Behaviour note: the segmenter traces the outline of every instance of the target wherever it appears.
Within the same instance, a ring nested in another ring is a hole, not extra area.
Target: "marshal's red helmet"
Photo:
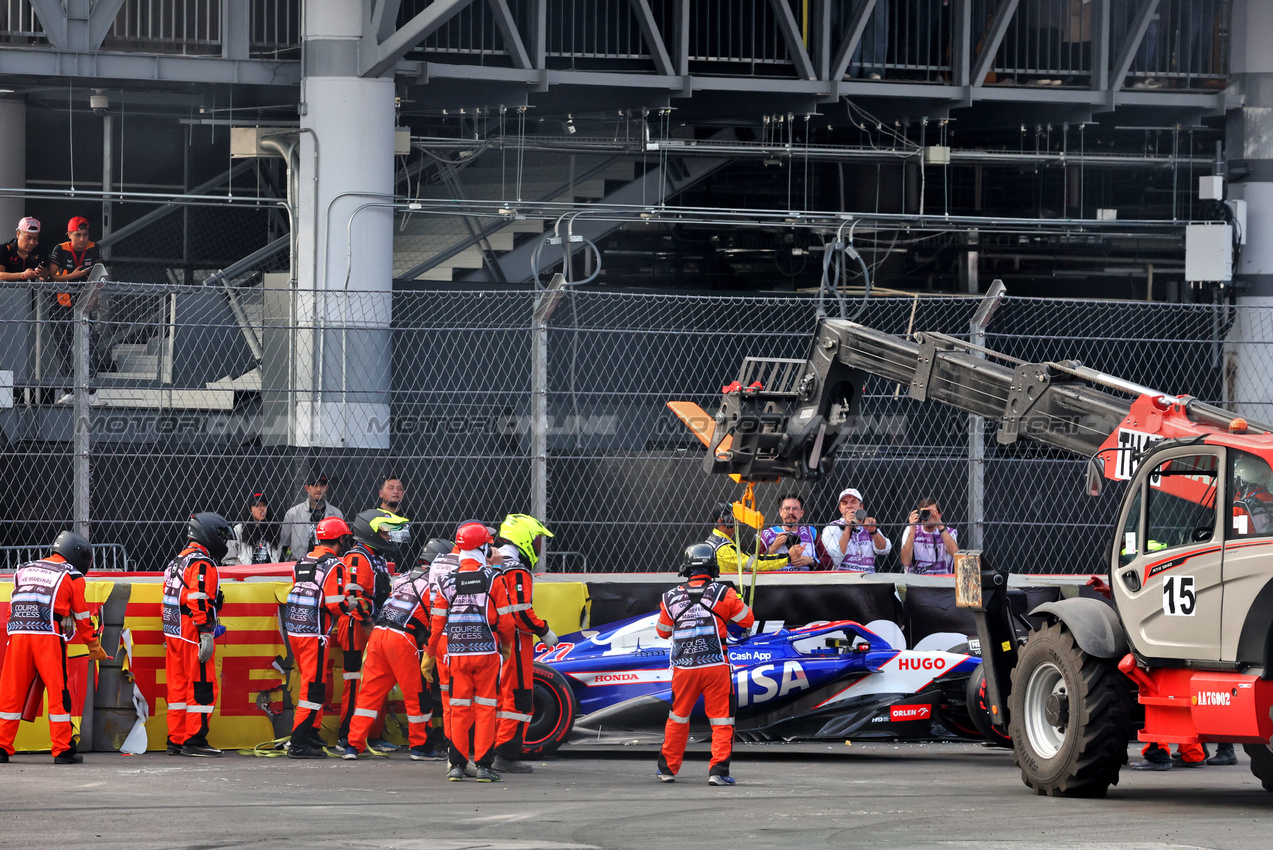
[[[456,544],[463,550],[474,550],[494,542],[489,529],[480,522],[471,522],[460,526],[457,530],[456,537]]]
[[[346,535],[352,535],[352,531],[342,518],[334,517],[327,517],[317,524],[315,535],[318,541],[335,541]]]

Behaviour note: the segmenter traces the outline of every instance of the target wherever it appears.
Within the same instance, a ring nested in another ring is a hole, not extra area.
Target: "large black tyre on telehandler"
[[[1242,746],[1251,760],[1251,773],[1260,780],[1266,791],[1273,791],[1273,750],[1267,745],[1255,745],[1247,744]]]
[[[1014,761],[1020,768],[1023,782],[1041,796],[1104,797],[1110,785],[1118,784],[1119,770],[1127,761],[1127,746],[1133,732],[1133,703],[1130,685],[1111,660],[1085,654],[1064,625],[1056,622],[1030,634],[1012,673],[1009,712]]]

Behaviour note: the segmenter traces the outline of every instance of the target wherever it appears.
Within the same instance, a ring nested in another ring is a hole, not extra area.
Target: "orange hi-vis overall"
[[[501,673],[499,703],[497,710],[496,754],[510,760],[518,760],[521,755],[525,732],[533,712],[533,670],[534,646],[549,629],[547,623],[537,617],[532,605],[533,589],[533,574],[522,562],[516,548],[510,545],[500,548],[504,558],[500,575],[508,602],[508,611],[514,623],[512,652]]]
[[[446,640],[443,634],[438,645],[439,652],[429,652],[435,658],[437,685],[442,715],[444,736],[449,743],[450,733],[450,673],[446,658]],[[429,585],[434,599],[438,599],[438,590],[441,580],[458,569],[460,560],[458,547],[451,552],[436,557],[430,565],[429,574]]]
[[[345,565],[331,548],[321,544],[295,564],[293,585],[284,607],[284,626],[300,673],[300,685],[292,737],[292,746],[323,746],[319,733],[326,694],[328,660],[327,651],[328,636],[334,620],[348,610],[345,592]]]
[[[53,756],[76,752],[71,721],[72,711],[70,694],[67,686],[65,638],[60,628],[61,618],[72,617],[76,634],[86,640],[93,639],[94,631],[84,592],[84,575],[55,553],[48,558],[20,565],[15,572],[8,624],[9,641],[0,678],[0,749],[10,756],[14,753],[14,742],[30,687],[37,676],[43,681],[48,697],[48,718]]]
[[[675,775],[680,768],[688,738],[691,713],[698,699],[702,697],[712,736],[709,775],[729,776],[733,740],[736,700],[729,662],[723,644],[727,622],[747,629],[754,621],[753,613],[732,588],[711,580],[706,576],[694,576],[686,584],[675,587],[663,595],[656,630],[661,637],[671,637],[672,705],[665,727],[665,737],[658,763],[659,773]]]
[[[191,541],[165,569],[162,618],[165,641],[165,663],[168,742],[178,746],[188,743],[206,745],[211,715],[215,708],[218,689],[214,655],[201,664],[198,657],[200,635],[214,632],[217,620],[216,602],[219,591],[218,569],[202,545]]]
[[[471,758],[477,765],[489,768],[493,762],[499,675],[501,663],[500,648],[512,641],[512,622],[503,583],[496,572],[487,566],[480,552],[467,550],[462,552],[458,570],[442,578],[433,600],[430,645],[430,654],[437,658],[444,635],[450,680],[449,761],[452,766],[464,766]]]
[[[362,619],[351,605],[350,611],[339,616],[336,622],[336,641],[342,652],[343,686],[341,698],[341,719],[338,732],[339,738],[347,738],[363,678],[363,664],[373,624],[370,615]],[[348,599],[367,599],[369,604],[374,600],[376,571],[373,567],[373,560],[381,560],[370,549],[361,543],[356,543],[343,557],[347,579],[345,589]]]
[[[364,654],[362,685],[349,729],[348,744],[359,751],[365,750],[368,734],[395,683],[400,686],[407,715],[409,743],[413,747],[426,747],[432,713],[427,686],[420,668],[420,652],[428,643],[431,612],[431,597],[427,576],[414,577],[410,573],[397,577],[377,620]]]

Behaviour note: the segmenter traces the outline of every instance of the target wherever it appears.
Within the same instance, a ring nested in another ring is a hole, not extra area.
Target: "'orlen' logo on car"
[[[898,670],[925,670],[940,671],[944,669],[946,665],[946,659],[939,657],[903,657],[898,659]]]
[[[896,705],[891,707],[890,712],[890,720],[893,722],[899,722],[921,720],[926,720],[931,718],[931,704],[923,704],[921,705]]]
[[[1230,706],[1232,694],[1228,691],[1221,692],[1199,692],[1196,697],[1196,704],[1203,706]]]

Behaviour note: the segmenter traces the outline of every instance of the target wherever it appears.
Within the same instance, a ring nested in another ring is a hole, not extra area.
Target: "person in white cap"
[[[842,517],[824,528],[822,534],[822,543],[832,563],[832,569],[840,571],[875,572],[876,558],[887,555],[892,550],[892,543],[879,531],[876,519],[865,514],[861,492],[853,488],[846,488],[839,494],[838,507]]]
[[[18,222],[15,239],[5,244],[0,249],[0,281],[27,281],[47,278],[46,259],[38,253],[40,222],[32,217],[24,217]]]

